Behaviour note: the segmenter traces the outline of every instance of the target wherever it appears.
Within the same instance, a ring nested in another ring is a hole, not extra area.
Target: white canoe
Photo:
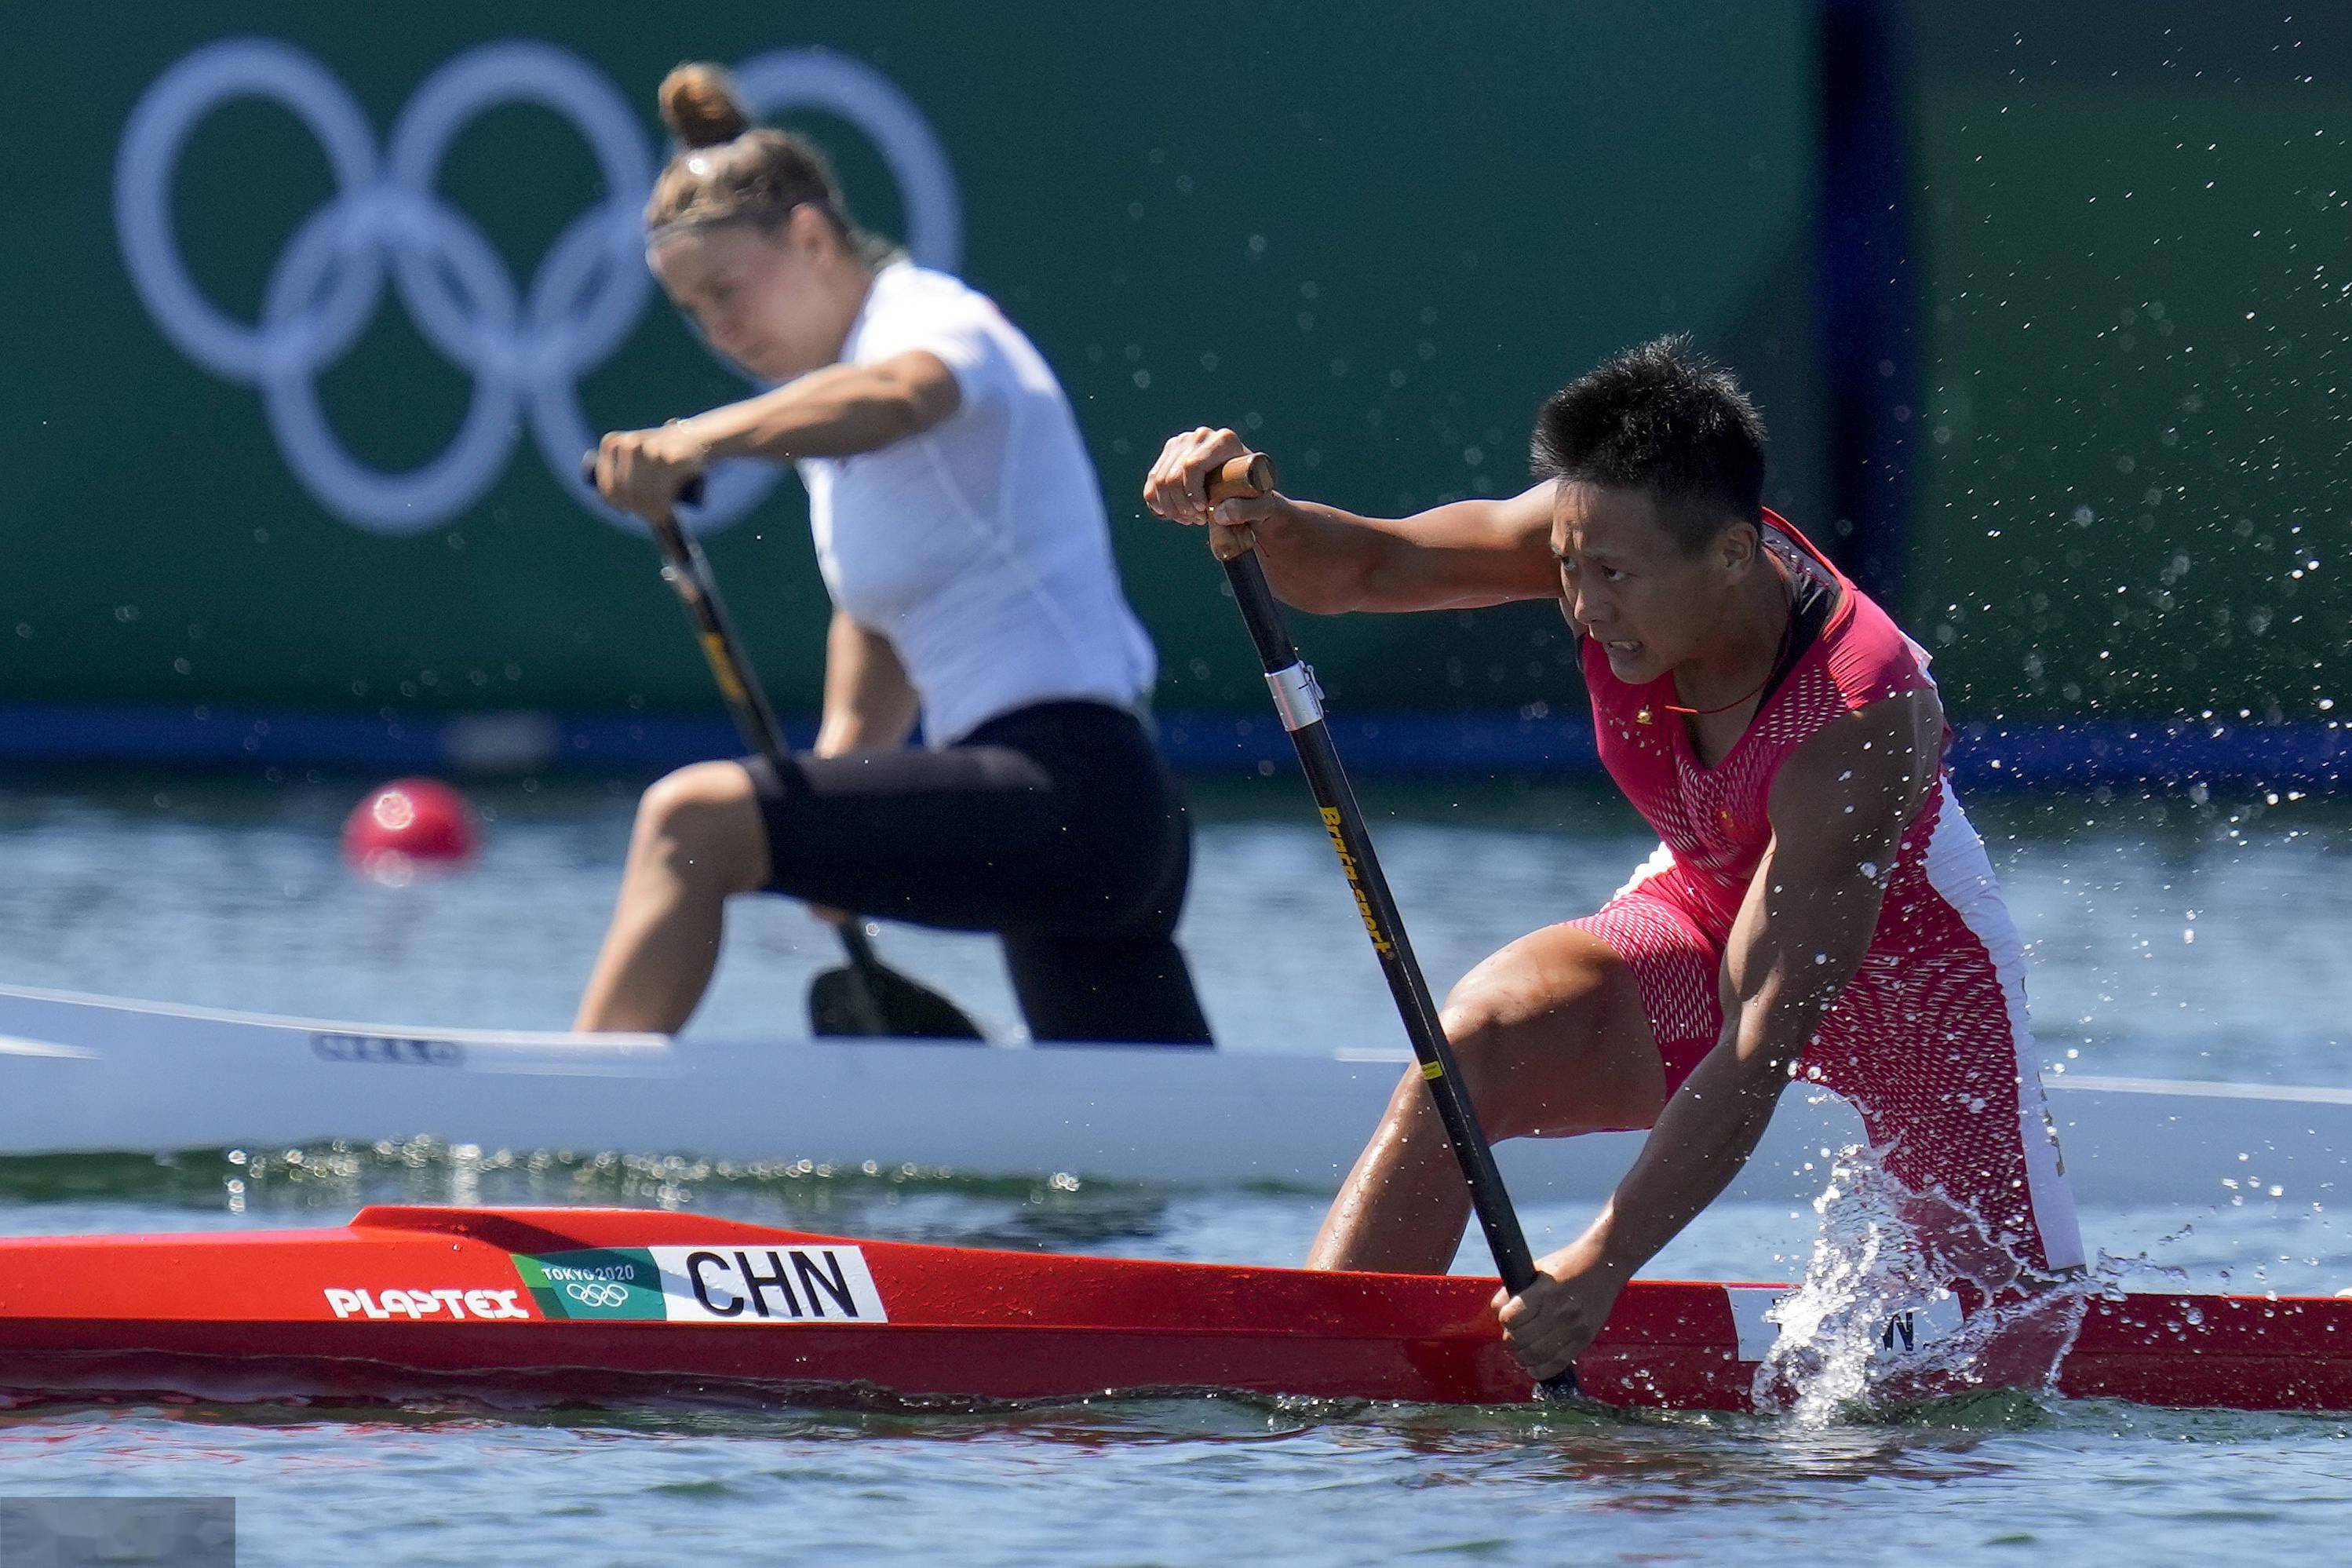
[[[1333,1190],[1398,1079],[1405,1051],[1307,1055],[1123,1046],[1014,1047],[880,1040],[759,1040],[396,1027],[228,1012],[0,986],[0,1156],[85,1152],[289,1147],[336,1140],[367,1142],[426,1135],[485,1149],[688,1153],[721,1161],[900,1165],[990,1174],[1070,1174],[1191,1185],[1268,1182]],[[2330,1202],[2352,1143],[2352,1090],[2065,1076],[2049,1086],[2078,1201],[2101,1207],[2227,1204],[2239,1197]],[[1822,1185],[1827,1153],[1860,1138],[1859,1121],[1835,1100],[1790,1092],[1733,1195],[1765,1201],[1809,1202]],[[1632,1161],[1637,1133],[1503,1144],[1500,1163],[1523,1201],[1598,1199]]]

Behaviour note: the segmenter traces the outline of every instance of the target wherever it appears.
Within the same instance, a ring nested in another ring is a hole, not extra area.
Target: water
[[[556,1028],[567,1025],[610,910],[637,781],[574,782],[477,792],[488,823],[485,854],[470,875],[394,890],[349,878],[334,855],[334,832],[362,788],[355,781],[272,788],[155,776],[0,791],[0,835],[9,868],[0,896],[0,973],[6,981],[235,1008],[441,1025]],[[2103,800],[2064,796],[1971,802],[2032,954],[2035,1027],[2053,1062],[2069,1070],[2321,1083],[2352,1082],[2352,967],[2338,961],[2352,918],[2352,805],[2321,800]],[[1203,831],[1182,936],[1220,1042],[1235,1048],[1402,1040],[1384,986],[1299,783],[1282,774],[1257,784],[1195,785]],[[1654,845],[1623,803],[1598,789],[1475,782],[1367,789],[1385,865],[1431,984],[1438,990],[1513,937],[1602,902]],[[716,985],[690,1028],[734,1037],[803,1032],[807,977],[839,958],[830,932],[782,900],[737,900]],[[1000,1037],[1018,1033],[1018,1016],[992,941],[893,926],[881,940],[892,961],[950,992]]]
[[[0,1414],[0,1473],[10,1494],[235,1494],[246,1563],[446,1562],[494,1556],[578,1567],[681,1560],[1105,1563],[1632,1561],[1766,1563],[1808,1555],[2163,1562],[2241,1558],[2254,1530],[2266,1555],[2334,1560],[2347,1525],[2352,1422],[2333,1418],[2176,1413],[2002,1394],[1892,1413],[1838,1407],[1780,1417],[1625,1417],[1223,1399],[1081,1405],[969,1415],[673,1409],[516,1415],[467,1408],[159,1407]],[[394,891],[354,882],[335,861],[332,833],[358,784],[58,779],[0,795],[0,948],[8,982],[388,1022],[561,1026],[609,910],[631,799],[626,783],[487,790],[488,852],[470,875]],[[2326,803],[2098,801],[2080,797],[1982,802],[1977,814],[2034,951],[2033,996],[2046,1052],[2064,1070],[2345,1084],[2352,968],[2336,960],[2352,923],[2352,811]],[[708,1169],[688,1162],[461,1161],[428,1144],[389,1151],[264,1151],[0,1163],[0,1229],[21,1234],[282,1226],[338,1221],[361,1201],[404,1198],[654,1205],[879,1237],[1168,1258],[1295,1262],[1321,1214],[1308,1194]],[[1397,1043],[1396,1025],[1326,847],[1289,779],[1200,791],[1201,858],[1184,933],[1218,1034],[1232,1048]],[[1432,981],[1441,988],[1496,944],[1605,897],[1649,847],[1623,808],[1595,791],[1483,784],[1371,792],[1386,860]],[[2329,1290],[2352,1281],[2352,1246],[2329,1214],[2259,1202],[2242,1208],[2089,1215],[2085,1229],[2136,1283]],[[788,906],[740,908],[716,988],[694,1027],[734,1035],[796,1031],[807,975],[832,960],[828,933]],[[1814,1216],[1738,1207],[1703,1215],[1654,1273],[1787,1279],[1805,1270]],[[991,943],[891,928],[886,951],[1009,1036],[1017,1021]],[[1526,1215],[1538,1247],[1564,1238],[1587,1216],[1565,1205]]]

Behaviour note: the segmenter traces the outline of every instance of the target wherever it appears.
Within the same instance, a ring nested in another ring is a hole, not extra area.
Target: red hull
[[[1466,1405],[1522,1401],[1532,1390],[1496,1336],[1489,1279],[1304,1271],[999,1252],[833,1238],[692,1215],[630,1210],[457,1210],[374,1207],[339,1230],[0,1241],[0,1390],[32,1396],[388,1399],[446,1393],[550,1403],[870,1394],[896,1400],[1014,1401],[1182,1388]],[[2312,1410],[2352,1410],[2352,1300],[2137,1296],[2094,1305],[2061,1374],[2063,1392],[2159,1404]],[[1638,1281],[1578,1371],[1588,1393],[1612,1405],[1733,1409],[1748,1405],[1757,1349],[1743,1345],[1735,1296],[1746,1302],[1750,1341],[1766,1288]]]

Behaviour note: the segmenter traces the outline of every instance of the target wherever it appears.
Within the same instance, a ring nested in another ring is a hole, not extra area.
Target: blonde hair
[[[658,90],[659,110],[678,147],[657,179],[644,213],[649,246],[679,233],[723,224],[746,222],[773,228],[803,205],[821,211],[850,253],[873,267],[897,255],[887,243],[858,228],[849,217],[828,163],[814,144],[794,134],[752,122],[726,70],[713,64],[696,62],[679,65],[665,78]]]

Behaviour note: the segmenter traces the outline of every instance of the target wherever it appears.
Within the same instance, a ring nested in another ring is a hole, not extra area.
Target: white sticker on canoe
[[[540,1255],[512,1255],[519,1274],[544,1317],[554,1320],[662,1321],[782,1326],[824,1322],[887,1322],[887,1313],[859,1247],[808,1245],[772,1247],[719,1245],[698,1247],[608,1248]]]
[[[887,1312],[860,1249],[852,1246],[708,1248],[657,1247],[649,1249],[662,1275],[663,1291],[670,1320],[717,1322],[887,1321]]]
[[[1738,1360],[1747,1363],[1762,1362],[1776,1345],[1781,1331],[1780,1325],[1767,1316],[1774,1307],[1794,1293],[1777,1286],[1726,1286],[1725,1290],[1736,1327]],[[1957,1299],[1948,1296],[1891,1313],[1878,1334],[1880,1354],[1906,1356],[1962,1327],[1963,1315]]]
[[[529,1320],[532,1315],[518,1289],[324,1289],[325,1301],[340,1319],[362,1318],[383,1321],[397,1318],[411,1321]]]

